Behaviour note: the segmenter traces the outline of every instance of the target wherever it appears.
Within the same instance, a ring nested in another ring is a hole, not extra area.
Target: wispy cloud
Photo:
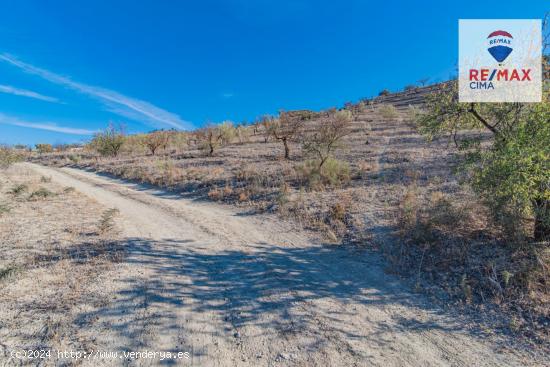
[[[224,93],[221,94],[222,98],[227,99],[234,97],[234,93],[228,92]]]
[[[6,54],[0,54],[0,60],[15,66],[25,72],[36,75],[52,83],[64,86],[71,89],[89,96],[101,102],[109,111],[128,118],[143,122],[156,127],[167,127],[181,129],[193,128],[190,122],[183,120],[177,115],[162,109],[148,102],[126,96],[118,92],[104,88],[77,82],[68,77],[60,75],[44,69],[25,63],[10,55]]]
[[[3,124],[28,128],[44,130],[62,133],[66,134],[79,135],[92,135],[98,131],[84,129],[61,126],[54,123],[48,122],[33,122],[25,121],[15,117],[0,114],[0,124]]]
[[[60,103],[60,101],[56,98],[43,95],[29,90],[21,89],[6,85],[0,85],[0,92],[3,93],[10,94],[32,98],[44,101],[55,103]]]

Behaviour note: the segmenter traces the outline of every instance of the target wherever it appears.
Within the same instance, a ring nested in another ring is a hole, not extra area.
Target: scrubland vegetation
[[[209,125],[195,131],[155,131],[148,134],[126,135],[123,129],[110,126],[82,148],[52,153],[37,146],[38,153],[33,159],[46,164],[86,168],[177,191],[184,197],[223,202],[241,206],[251,213],[274,212],[307,228],[322,232],[329,241],[378,248],[389,259],[392,271],[409,276],[417,287],[446,302],[454,302],[481,310],[494,310],[501,327],[542,343],[549,339],[550,313],[549,269],[550,265],[550,105],[546,89],[544,104],[458,104],[455,82],[409,89],[393,94],[385,90],[375,99],[346,104],[343,108],[323,111],[281,111],[278,116],[263,116],[252,124],[236,124],[230,121]],[[27,195],[34,201],[51,195],[39,189]],[[105,213],[101,227],[109,228],[109,219],[114,213]],[[12,196],[28,192],[25,187],[13,187]],[[10,163],[14,158],[1,158]]]

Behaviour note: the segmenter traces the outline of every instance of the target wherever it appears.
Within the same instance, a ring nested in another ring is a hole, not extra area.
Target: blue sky
[[[457,60],[458,18],[541,18],[550,8],[547,1],[425,1],[284,1],[280,0],[184,1],[2,1],[0,8],[0,143],[76,142],[88,139],[93,132],[106,126],[109,121],[126,124],[129,132],[148,131],[157,128],[188,128],[200,126],[208,121],[250,121],[259,115],[285,109],[322,109],[373,95],[385,88],[397,90],[428,75],[434,81],[447,79],[454,70]]]

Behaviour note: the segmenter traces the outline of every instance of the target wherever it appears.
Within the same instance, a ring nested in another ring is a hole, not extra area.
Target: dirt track
[[[103,287],[113,294],[112,302],[82,318],[91,322],[89,327],[99,348],[105,350],[152,350],[189,351],[193,357],[183,365],[214,366],[521,366],[527,363],[518,357],[496,350],[495,346],[448,316],[420,296],[411,293],[396,279],[384,273],[381,260],[369,252],[318,243],[271,217],[249,217],[227,207],[181,199],[177,195],[73,169],[56,169],[26,164],[37,172],[87,195],[105,206],[119,209],[118,225],[122,230],[128,252],[126,260],[118,266],[115,276]],[[112,360],[94,361],[93,365],[113,365]],[[140,365],[159,363],[141,360]]]

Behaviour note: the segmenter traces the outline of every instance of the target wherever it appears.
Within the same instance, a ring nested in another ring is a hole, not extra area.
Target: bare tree
[[[230,121],[226,121],[219,125],[214,125],[210,124],[203,128],[198,130],[195,134],[196,140],[200,143],[199,148],[202,149],[207,150],[209,157],[213,155],[214,151],[222,145],[231,143],[231,142],[235,135],[235,129]]]
[[[154,156],[158,148],[162,146],[162,147],[166,148],[169,140],[169,132],[160,130],[159,131],[155,131],[144,136],[143,144],[148,148]]]
[[[217,126],[213,125],[208,125],[201,129],[197,130],[196,135],[197,140],[200,144],[199,146],[200,148],[208,151],[208,155],[212,156],[214,152],[221,144],[222,139],[222,135],[220,130]]]
[[[318,169],[320,170],[327,160],[333,153],[334,151],[342,146],[342,139],[351,133],[350,127],[352,119],[352,113],[348,110],[334,111],[326,118],[324,118],[319,129],[306,137],[303,146],[304,150],[315,156],[319,159]]]
[[[272,119],[266,121],[267,126],[267,130],[270,136],[272,136],[283,143],[285,152],[284,157],[286,159],[290,159],[290,153],[289,142],[298,136],[303,127],[304,123],[312,117],[311,111],[280,111],[278,119],[270,118]]]
[[[255,121],[254,126],[254,135],[260,134],[262,135],[264,139],[264,143],[267,143],[272,135],[270,129],[270,128],[273,123],[274,117],[270,115],[264,115]]]
[[[421,86],[425,86],[430,79],[429,77],[426,77],[422,78],[418,80],[417,79],[417,83],[421,84]]]

